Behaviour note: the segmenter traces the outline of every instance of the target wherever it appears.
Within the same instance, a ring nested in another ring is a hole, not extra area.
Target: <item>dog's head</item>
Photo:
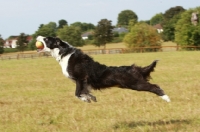
[[[39,50],[41,53],[41,51],[45,51],[49,52],[53,50],[54,49],[58,48],[58,49],[62,47],[62,42],[59,38],[49,37],[38,36],[36,40],[42,42],[44,46],[44,48]]]
[[[56,37],[47,37],[39,36],[35,39],[38,41],[42,42],[44,46],[44,48],[39,50],[41,51],[39,52],[43,51],[43,52],[47,51],[45,52],[50,52],[55,49],[57,49],[61,50],[67,48],[72,47],[72,46],[65,42],[64,42],[58,38]]]

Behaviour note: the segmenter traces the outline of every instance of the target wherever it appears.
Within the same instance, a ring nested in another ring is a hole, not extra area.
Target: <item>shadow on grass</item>
[[[152,127],[156,126],[160,126],[171,125],[175,125],[179,126],[182,125],[191,124],[192,120],[171,120],[165,121],[159,120],[154,122],[142,121],[140,121],[136,122],[138,121],[126,122],[121,122],[117,123],[114,125],[114,129],[124,128],[124,127],[128,128],[132,128],[144,126],[154,126]]]

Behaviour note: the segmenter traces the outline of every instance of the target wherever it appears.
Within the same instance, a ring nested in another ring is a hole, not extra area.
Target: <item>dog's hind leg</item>
[[[90,94],[89,95],[90,91],[87,85],[87,81],[85,80],[76,80],[76,89],[75,96],[82,100],[82,101],[90,103],[91,101],[91,100],[95,102],[97,102],[96,97]]]
[[[151,84],[147,82],[141,82],[135,85],[133,85],[130,87],[134,90],[141,91],[146,91],[151,92],[159,96],[164,100],[168,102],[170,102],[170,99],[159,86],[155,84]]]

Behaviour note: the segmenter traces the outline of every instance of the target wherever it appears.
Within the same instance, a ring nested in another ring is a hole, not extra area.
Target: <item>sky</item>
[[[102,19],[106,19],[111,20],[113,25],[117,25],[117,18],[119,13],[124,10],[131,10],[137,14],[139,20],[150,20],[155,14],[160,13],[166,13],[164,12],[172,7],[181,6],[186,9],[194,8],[200,5],[200,0],[0,0],[0,33],[2,38],[5,39],[13,35],[20,35],[20,33],[23,33],[31,35],[37,31],[40,24],[47,24],[50,22],[55,22],[58,24],[59,20],[63,19],[67,21],[69,25],[75,22],[82,22],[91,23],[95,25]]]

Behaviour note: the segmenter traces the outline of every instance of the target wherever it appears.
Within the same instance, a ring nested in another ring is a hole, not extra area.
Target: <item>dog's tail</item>
[[[156,60],[152,62],[149,66],[143,67],[142,67],[140,72],[145,80],[149,81],[149,79],[151,79],[150,73],[154,71],[154,67],[155,68],[158,61],[159,60]]]

